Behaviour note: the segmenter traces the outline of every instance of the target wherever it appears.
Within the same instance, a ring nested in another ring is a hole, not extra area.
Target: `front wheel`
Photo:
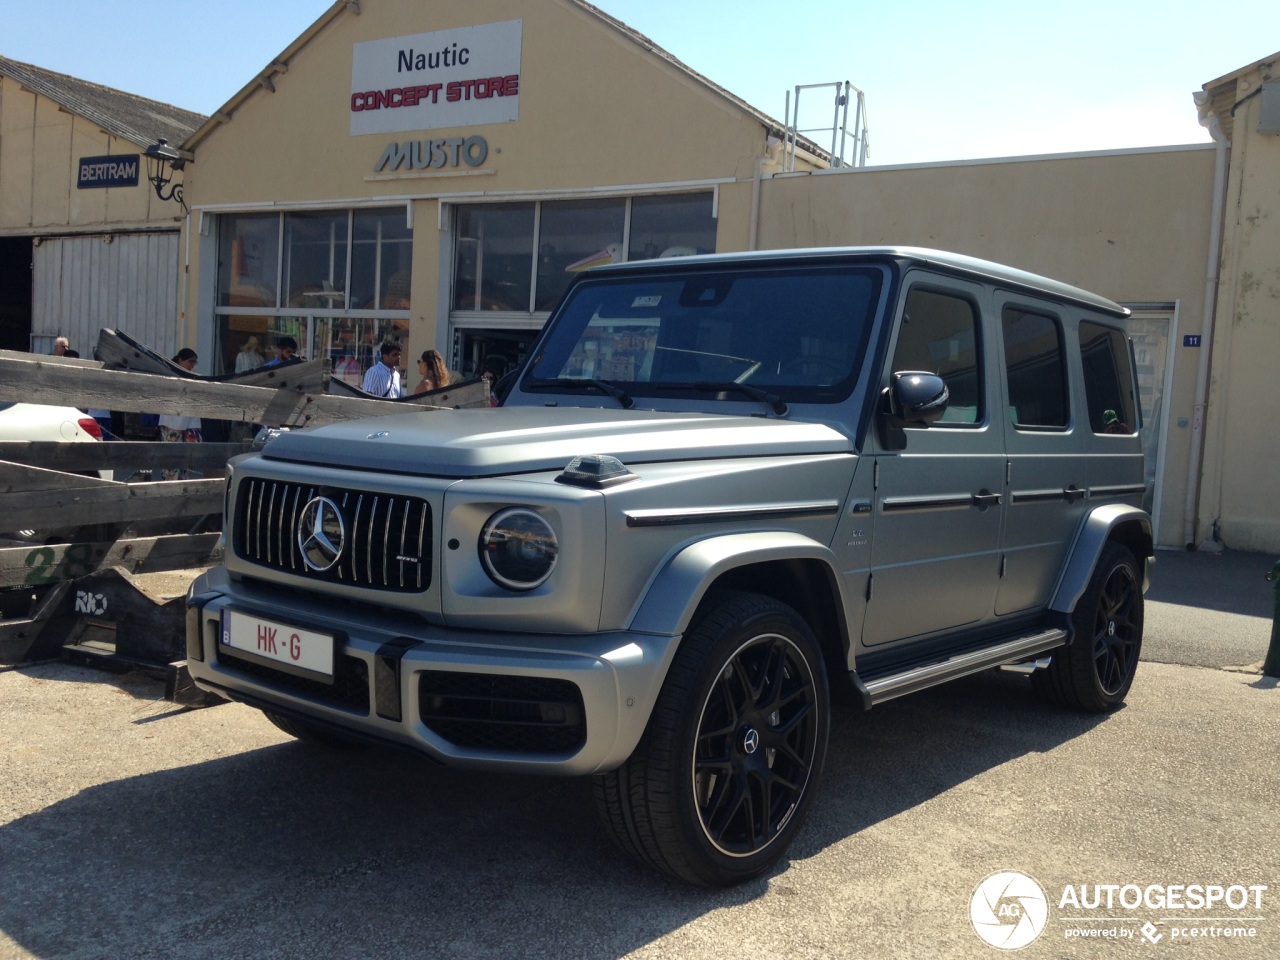
[[[758,876],[777,864],[794,838],[816,790],[824,761],[829,727],[830,703],[822,651],[807,624],[791,607],[771,598],[737,592],[718,595],[684,639],[636,751],[618,770],[596,777],[595,790],[600,814],[624,850],[663,873],[703,886],[727,886]]]
[[[1103,550],[1090,581],[1072,616],[1074,636],[1069,646],[1054,652],[1050,666],[1042,673],[1032,675],[1037,687],[1056,701],[1083,712],[1099,713],[1113,710],[1124,701],[1136,673],[1143,635],[1144,601],[1140,569],[1134,556],[1126,547],[1110,541]]]

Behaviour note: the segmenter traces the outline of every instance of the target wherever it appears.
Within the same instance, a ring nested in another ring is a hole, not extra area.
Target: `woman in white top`
[[[236,358],[234,372],[239,373],[255,370],[264,363],[264,356],[260,348],[258,336],[250,336],[242,346],[240,352]]]

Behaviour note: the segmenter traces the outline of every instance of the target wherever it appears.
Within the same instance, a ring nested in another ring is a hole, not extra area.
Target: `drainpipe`
[[[1222,132],[1216,116],[1210,116],[1205,123],[1216,145],[1213,194],[1200,352],[1192,424],[1192,432],[1184,511],[1184,543],[1187,549],[1196,549],[1195,535],[1200,481],[1204,455],[1204,423],[1213,339],[1214,317],[1219,280],[1222,227],[1225,204],[1227,161],[1230,142]],[[1202,91],[1194,94],[1198,104],[1207,99],[1207,93]]]

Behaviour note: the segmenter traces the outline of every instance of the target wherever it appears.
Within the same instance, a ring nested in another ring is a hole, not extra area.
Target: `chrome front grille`
[[[430,586],[432,534],[430,505],[422,498],[250,477],[241,480],[237,493],[231,544],[237,556],[254,564],[323,581],[400,592],[419,592]],[[304,560],[299,534],[306,505],[320,496],[335,504],[342,518],[342,534],[335,561],[329,569],[318,570]]]

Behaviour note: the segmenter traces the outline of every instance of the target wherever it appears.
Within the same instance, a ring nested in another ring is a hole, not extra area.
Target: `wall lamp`
[[[171,146],[165,138],[159,138],[156,143],[147,147],[145,151],[149,181],[153,184],[157,197],[162,201],[172,199],[177,200],[185,212],[189,212],[183,198],[182,183],[171,183],[174,173],[184,168],[186,163],[193,159],[192,155]],[[164,187],[169,187],[167,194]]]

